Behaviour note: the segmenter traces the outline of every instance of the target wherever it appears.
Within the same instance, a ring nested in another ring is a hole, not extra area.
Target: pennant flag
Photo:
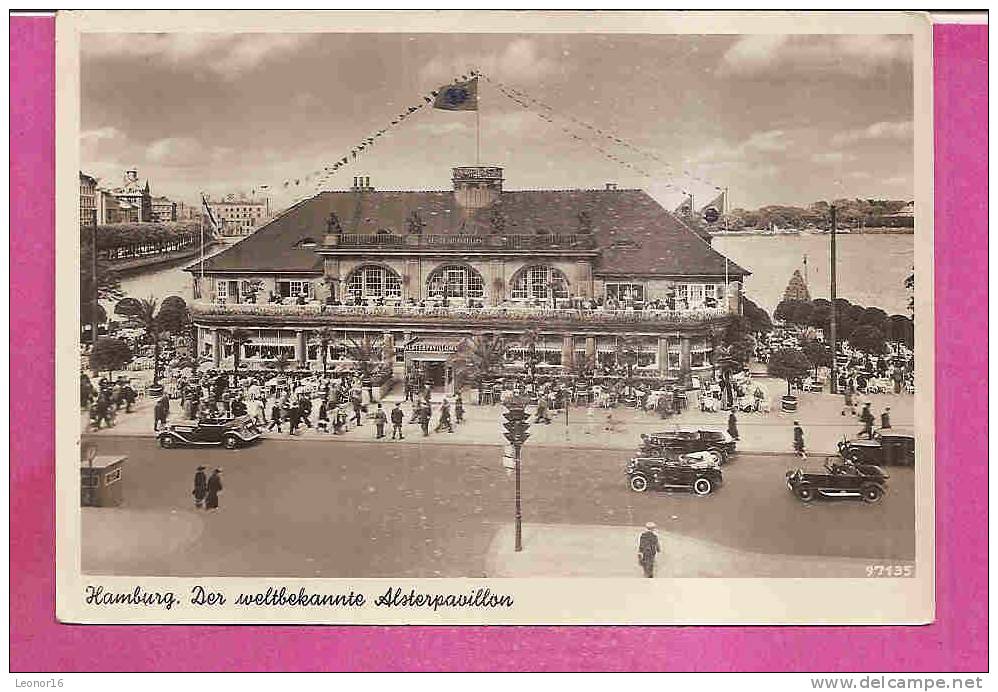
[[[202,193],[201,198],[202,196],[203,207],[211,225],[213,230],[216,234],[219,230],[219,225],[217,220],[212,211],[204,194]]]
[[[674,211],[675,214],[684,215],[688,215],[692,214],[692,197],[686,197],[683,201]]]
[[[440,87],[433,103],[435,109],[454,111],[463,110],[478,110],[478,83],[477,77],[470,80]]]
[[[705,214],[708,209],[713,208],[719,211],[724,209],[725,198],[725,193],[722,191],[719,195],[699,209],[701,214]]]

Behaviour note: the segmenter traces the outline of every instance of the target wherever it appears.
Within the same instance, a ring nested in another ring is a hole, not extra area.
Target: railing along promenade
[[[725,308],[709,308],[686,310],[617,310],[534,307],[505,305],[484,307],[392,305],[363,306],[331,305],[314,302],[303,305],[235,303],[221,304],[197,302],[192,305],[192,312],[197,316],[265,318],[268,323],[283,318],[295,321],[306,320],[310,321],[371,320],[385,319],[418,322],[458,321],[469,323],[537,322],[568,322],[582,326],[627,325],[698,325],[723,319],[729,314]]]

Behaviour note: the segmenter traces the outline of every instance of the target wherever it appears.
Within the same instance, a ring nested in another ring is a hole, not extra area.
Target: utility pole
[[[837,353],[836,316],[836,235],[837,230],[836,223],[836,208],[833,204],[830,208],[830,299],[831,303],[830,320],[830,335],[831,349],[830,390],[831,394],[837,394],[836,353]]]
[[[91,228],[92,256],[91,261],[92,283],[92,312],[91,316],[92,338],[91,342],[92,352],[96,348],[98,333],[98,311],[99,307],[98,296],[99,292],[97,270],[97,226],[95,222]]]

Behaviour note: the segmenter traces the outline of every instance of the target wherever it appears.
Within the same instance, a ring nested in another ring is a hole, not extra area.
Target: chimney
[[[472,167],[456,167],[452,169],[452,178],[456,201],[461,208],[468,210],[472,210],[489,207],[497,201],[502,192],[503,174],[503,169],[499,167],[476,166]]]

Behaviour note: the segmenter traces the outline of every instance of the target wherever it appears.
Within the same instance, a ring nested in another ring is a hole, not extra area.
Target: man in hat
[[[881,430],[891,429],[890,412],[890,407],[886,407],[884,411],[881,416]]]
[[[873,435],[873,431],[874,417],[870,409],[871,404],[868,400],[864,405],[859,417],[863,425],[860,435],[865,435],[867,439],[872,439]]]
[[[805,455],[805,446],[803,430],[799,422],[799,421],[794,420],[793,437],[793,444],[795,452],[803,458]]]
[[[207,477],[205,473],[205,466],[198,465],[194,477],[194,486],[193,493],[195,506],[198,510],[204,508],[205,500],[208,490]]]
[[[206,489],[206,499],[205,501],[206,509],[217,509],[219,505],[219,500],[218,495],[222,490],[221,474],[222,468],[215,468],[211,475],[207,480]]]
[[[391,439],[404,439],[402,428],[404,417],[400,402],[397,402],[391,412],[392,434]]]
[[[387,420],[387,416],[381,403],[378,403],[374,418],[376,429],[376,439],[381,439],[385,437],[385,427]]]
[[[661,551],[659,540],[656,534],[656,524],[652,522],[647,522],[644,530],[639,537],[638,550],[638,560],[644,571],[644,576],[651,579],[654,575],[654,571],[656,556]]]

